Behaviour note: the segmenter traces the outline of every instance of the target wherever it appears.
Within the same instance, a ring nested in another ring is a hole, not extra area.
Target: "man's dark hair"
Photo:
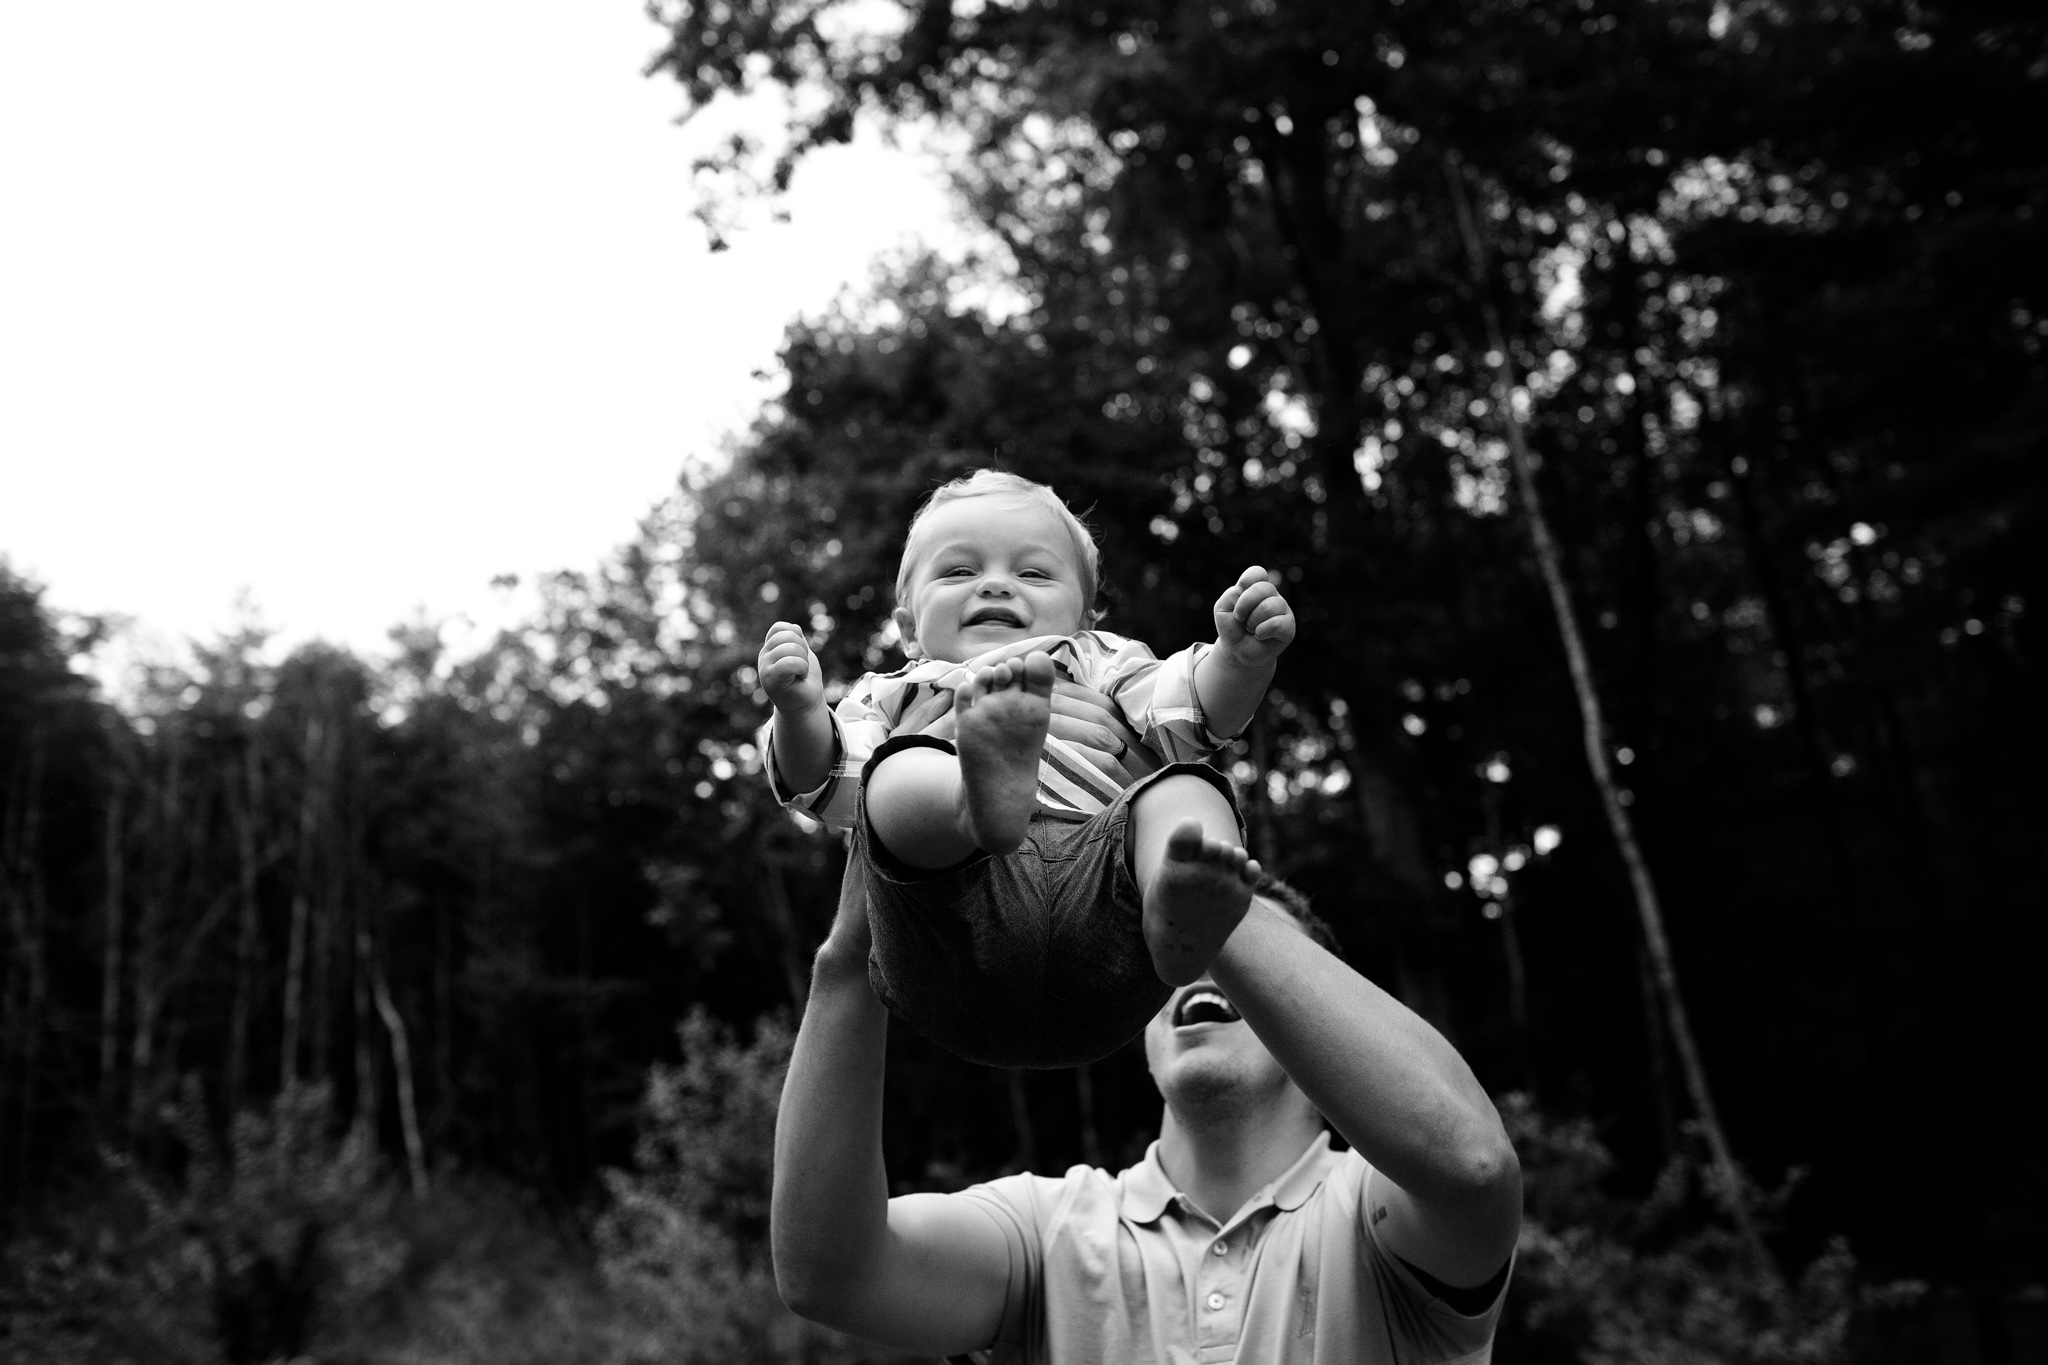
[[[1309,898],[1276,876],[1263,873],[1254,888],[1254,895],[1268,900],[1277,905],[1294,918],[1311,940],[1338,958],[1343,958],[1342,949],[1329,925],[1312,910]]]

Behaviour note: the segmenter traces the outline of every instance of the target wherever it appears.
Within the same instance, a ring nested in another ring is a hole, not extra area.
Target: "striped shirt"
[[[1106,632],[1089,630],[1067,637],[1046,636],[1026,643],[1048,652],[1059,675],[1108,696],[1148,748],[1166,762],[1199,761],[1229,741],[1209,732],[1195,690],[1194,665],[1209,645],[1192,646],[1160,661],[1144,643]],[[781,803],[836,830],[851,827],[855,817],[859,776],[866,762],[913,706],[937,693],[954,691],[986,655],[963,664],[937,660],[918,661],[892,673],[868,673],[852,685],[831,712],[837,755],[829,774],[816,789],[798,794],[785,790],[772,751],[773,718],[761,728],[760,743],[772,791]],[[1048,734],[1039,767],[1038,811],[1052,819],[1086,820],[1112,803],[1125,786],[1084,757],[1082,747]],[[991,653],[1003,659],[1017,654],[1014,643]]]

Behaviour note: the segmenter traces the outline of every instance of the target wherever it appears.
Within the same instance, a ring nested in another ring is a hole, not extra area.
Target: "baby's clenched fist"
[[[1277,577],[1257,565],[1246,569],[1237,582],[1220,596],[1213,609],[1219,644],[1234,661],[1249,667],[1270,667],[1296,636],[1295,615],[1279,589]]]
[[[787,622],[775,622],[766,633],[757,664],[760,683],[776,710],[787,713],[807,712],[823,705],[824,692],[821,667],[801,627]]]

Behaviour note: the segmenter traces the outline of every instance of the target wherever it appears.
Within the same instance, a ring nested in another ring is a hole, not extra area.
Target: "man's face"
[[[1063,519],[1042,502],[1029,498],[986,495],[951,501],[929,514],[917,525],[914,566],[908,582],[908,601],[897,609],[898,625],[926,658],[961,663],[1008,643],[1044,635],[1071,635],[1083,627],[1085,606],[1078,550]]]
[[[1294,1088],[1279,1064],[1206,972],[1198,981],[1177,989],[1144,1031],[1147,1064],[1165,1102],[1186,1121],[1204,1115],[1278,1101]]]

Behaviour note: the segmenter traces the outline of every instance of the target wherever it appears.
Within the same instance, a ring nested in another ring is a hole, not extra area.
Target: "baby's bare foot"
[[[1054,669],[1048,654],[1036,650],[1019,660],[1009,660],[971,675],[955,695],[956,741],[964,794],[963,829],[984,852],[1009,854],[1022,844],[1036,803],[1040,757],[1050,721]]]
[[[1178,987],[1197,980],[1209,967],[1246,912],[1261,869],[1243,848],[1205,837],[1199,820],[1183,820],[1169,835],[1161,864],[1146,890],[1143,906],[1143,931],[1155,971],[1166,984]]]

